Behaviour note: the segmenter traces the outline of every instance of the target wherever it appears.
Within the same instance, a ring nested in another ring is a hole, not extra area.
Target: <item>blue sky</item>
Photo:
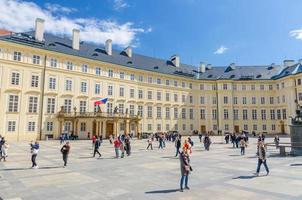
[[[97,43],[102,43],[106,37],[112,37],[116,47],[121,49],[129,44],[135,46],[134,51],[141,54],[168,59],[174,54],[179,54],[182,63],[197,65],[202,61],[218,66],[224,66],[234,62],[238,65],[259,65],[275,63],[279,64],[285,59],[292,59],[297,60],[302,58],[302,17],[301,13],[302,1],[297,0],[190,0],[86,0],[61,1],[57,0],[42,1],[34,0],[30,1],[0,0],[0,3],[15,2],[14,6],[19,5],[20,20],[24,14],[26,19],[34,18],[36,13],[41,12],[41,17],[45,14],[49,21],[68,19],[70,24],[61,22],[61,26],[66,26],[66,34],[75,25],[83,31],[83,40],[96,37]],[[12,25],[11,21],[4,21],[0,14],[0,28],[17,29],[22,31],[30,28],[34,22],[26,22]],[[40,12],[27,13],[27,7],[22,4],[31,2],[29,6],[35,7]],[[65,34],[61,27],[58,31],[52,21],[51,30],[56,30],[55,34]],[[0,13],[9,10],[12,6],[7,5],[0,8]],[[88,33],[92,29],[96,34]],[[88,20],[96,20],[94,24]]]

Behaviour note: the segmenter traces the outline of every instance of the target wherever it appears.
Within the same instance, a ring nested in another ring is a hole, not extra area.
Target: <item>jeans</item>
[[[115,148],[116,159],[117,158],[119,158],[119,148]]]
[[[37,154],[32,154],[31,160],[32,162],[32,167],[38,166],[37,165],[36,160]]]
[[[179,148],[176,148],[176,153],[175,157],[177,157],[179,153]]]
[[[258,159],[257,173],[261,172],[260,171],[260,168],[262,164],[263,164],[265,168],[267,173],[269,173],[269,169],[266,163],[266,160],[264,160]]]
[[[159,147],[157,148],[161,149],[159,148],[163,149],[163,145],[162,142],[159,142]]]
[[[183,189],[183,183],[185,180],[185,187],[188,187],[188,173],[187,175],[183,175],[181,178],[180,183],[180,188]]]
[[[64,167],[65,166],[67,166],[68,154],[63,154]]]
[[[151,143],[149,143],[147,147],[148,150],[150,146],[152,151],[153,149],[153,148]]]
[[[241,155],[245,155],[245,147],[241,147]]]
[[[101,158],[101,155],[99,151],[97,151],[99,150],[95,148],[94,151],[93,157],[95,157],[95,154],[98,153]]]

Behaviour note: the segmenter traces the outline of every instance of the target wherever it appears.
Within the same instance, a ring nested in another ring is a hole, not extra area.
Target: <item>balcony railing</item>
[[[139,115],[128,114],[122,113],[116,113],[98,112],[62,112],[62,111],[57,114],[58,119],[59,118],[122,118],[135,119],[139,119],[142,117]]]

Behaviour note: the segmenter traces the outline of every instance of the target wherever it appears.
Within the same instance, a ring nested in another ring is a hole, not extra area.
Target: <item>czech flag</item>
[[[106,104],[106,103],[108,99],[109,98],[103,98],[101,99],[100,99],[94,102],[94,105],[99,105]]]

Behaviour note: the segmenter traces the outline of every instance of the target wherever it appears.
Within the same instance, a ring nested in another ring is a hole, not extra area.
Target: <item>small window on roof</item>
[[[47,46],[57,46],[55,45],[57,44],[51,43]]]
[[[236,76],[234,75],[232,75],[231,74],[230,79],[232,79]]]
[[[128,61],[127,64],[130,65],[134,63],[132,61]]]
[[[267,70],[271,70],[275,68],[273,66],[269,66],[267,69]]]
[[[97,53],[93,53],[92,56],[98,56],[98,54]]]
[[[255,77],[257,78],[261,78],[262,76],[263,75],[259,74]]]
[[[154,69],[158,69],[159,67],[158,66],[154,66]]]
[[[207,78],[212,78],[214,76],[210,74],[210,75],[207,76]]]

